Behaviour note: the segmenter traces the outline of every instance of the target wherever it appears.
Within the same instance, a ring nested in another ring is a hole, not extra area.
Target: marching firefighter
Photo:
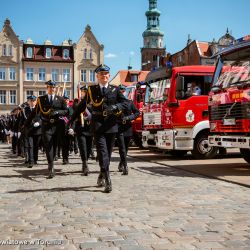
[[[132,100],[127,100],[127,106],[120,116],[118,122],[119,126],[117,136],[119,151],[120,157],[120,161],[118,167],[119,172],[122,172],[123,175],[128,175],[127,156],[128,148],[133,134],[131,121],[135,120],[140,114],[139,110],[137,109]],[[126,89],[123,85],[120,85],[119,87],[122,94],[124,94],[124,93]]]
[[[61,96],[56,95],[55,92],[56,87],[56,83],[50,80],[44,84],[48,85],[47,86],[47,94],[42,96],[38,98],[36,106],[26,121],[24,126],[28,126],[36,115],[36,114],[40,113],[42,122],[42,135],[47,159],[48,163],[48,167],[49,173],[48,178],[53,178],[55,175],[54,165],[55,149],[57,144],[58,134],[61,131],[57,129],[59,124],[59,117],[67,114],[68,110],[66,104]]]
[[[87,176],[89,173],[88,163],[87,162],[89,158],[92,148],[92,137],[91,126],[92,108],[90,104],[87,104],[87,106],[84,111],[78,116],[78,118],[74,124],[74,130],[76,133],[76,135],[78,143],[78,147],[79,149],[82,162],[82,169],[83,175]],[[86,96],[88,88],[84,86],[80,88],[81,94],[80,93],[82,101]],[[77,109],[77,106],[74,108]],[[73,134],[73,131],[70,132]]]
[[[110,73],[109,74],[110,68],[107,66],[102,64],[95,69],[95,73],[97,74],[98,84],[88,87],[88,91],[85,98],[80,102],[73,114],[71,122],[75,120],[81,113],[85,111],[87,104],[91,103],[93,108],[92,115],[92,127],[95,138],[100,169],[100,173],[97,180],[97,186],[103,186],[103,180],[105,180],[105,187],[104,192],[108,193],[112,191],[112,184],[110,179],[109,168],[111,156],[112,151],[116,134],[118,131],[117,119],[117,115],[126,107],[126,98],[120,93],[119,88],[115,86],[109,85]]]

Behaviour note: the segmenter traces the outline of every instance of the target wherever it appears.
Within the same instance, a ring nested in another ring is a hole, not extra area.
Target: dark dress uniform
[[[139,111],[131,100],[127,100],[127,107],[122,113],[119,120],[118,121],[119,127],[117,136],[119,151],[120,157],[120,161],[118,169],[123,172],[123,176],[128,174],[127,159],[127,153],[130,141],[133,134],[131,121],[135,120],[140,115],[140,111]]]
[[[54,167],[55,148],[57,144],[58,134],[61,131],[56,129],[59,123],[59,116],[65,116],[68,111],[66,104],[62,96],[55,95],[53,101],[50,101],[47,94],[38,98],[38,101],[36,106],[29,117],[26,121],[25,125],[27,126],[38,113],[40,113],[42,122],[42,137],[45,149],[46,157],[47,157],[49,174],[48,178],[53,178],[55,174]],[[56,84],[51,82],[46,84]]]
[[[116,113],[122,110],[126,107],[126,99],[120,92],[118,87],[110,85],[108,85],[107,89],[101,89],[99,85],[88,86],[88,91],[86,96],[79,104],[74,112],[72,116],[72,121],[79,117],[81,112],[85,111],[85,109],[88,103],[91,103],[93,108],[92,115],[92,128],[95,138],[96,145],[100,168],[100,174],[98,178],[97,184],[101,187],[103,178],[105,179],[105,188],[104,192],[111,192],[112,186],[109,174],[109,168],[112,150],[116,134],[118,131],[117,118]]]
[[[92,141],[93,139],[91,127],[92,109],[91,105],[88,104],[87,107],[84,112],[80,114],[80,115],[74,124],[73,128],[76,133],[77,140],[81,158],[82,162],[82,170],[84,175],[86,176],[89,174],[89,170],[87,162],[89,158],[92,148]],[[77,109],[77,106],[74,108]]]

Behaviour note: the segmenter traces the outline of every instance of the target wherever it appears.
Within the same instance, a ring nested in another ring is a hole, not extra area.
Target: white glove
[[[74,135],[74,131],[71,127],[68,131],[68,134],[72,136]]]
[[[17,135],[18,138],[20,138],[21,134],[21,132],[18,132]]]
[[[33,125],[33,127],[37,128],[38,127],[40,126],[39,122],[35,122]]]

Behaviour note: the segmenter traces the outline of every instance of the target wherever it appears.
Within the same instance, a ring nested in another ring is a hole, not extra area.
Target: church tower
[[[155,67],[159,67],[159,60],[161,56],[165,56],[166,53],[163,39],[164,35],[164,34],[160,29],[160,12],[157,8],[157,0],[149,0],[149,9],[145,14],[147,18],[147,28],[143,33],[143,48],[141,48],[141,66],[142,70],[150,70]]]

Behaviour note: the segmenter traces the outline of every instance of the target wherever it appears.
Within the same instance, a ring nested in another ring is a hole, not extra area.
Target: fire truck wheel
[[[244,159],[247,163],[250,163],[250,149],[240,149],[240,151]]]
[[[194,141],[194,147],[192,151],[192,154],[195,159],[210,159],[215,157],[217,153],[217,147],[213,147],[209,146],[208,141],[208,135],[206,134],[198,134]]]
[[[134,135],[133,138],[133,142],[134,140],[135,145],[141,149],[145,148],[142,146],[142,138],[140,136]]]
[[[188,152],[184,150],[173,150],[166,152],[169,153],[172,157],[177,158],[181,158]]]

